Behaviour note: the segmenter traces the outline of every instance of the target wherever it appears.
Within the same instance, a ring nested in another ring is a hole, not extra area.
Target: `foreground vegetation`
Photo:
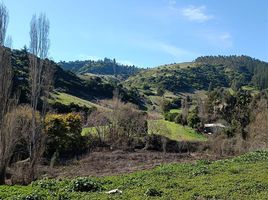
[[[193,164],[171,164],[159,166],[152,170],[148,170],[125,175],[105,177],[101,178],[91,177],[77,178],[73,180],[63,180],[47,179],[35,182],[28,186],[0,186],[0,199],[99,199],[185,199],[266,199],[268,194],[268,151],[257,151],[234,158],[212,162],[205,160],[200,160]],[[106,192],[113,189],[118,189],[122,191],[122,194],[107,194]]]

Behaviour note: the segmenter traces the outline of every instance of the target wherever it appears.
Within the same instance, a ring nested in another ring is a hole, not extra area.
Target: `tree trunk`
[[[6,171],[6,167],[5,166],[1,166],[0,169],[0,185],[4,185],[5,183]]]

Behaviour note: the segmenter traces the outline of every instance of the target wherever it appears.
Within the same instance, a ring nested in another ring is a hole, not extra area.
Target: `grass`
[[[66,179],[60,180],[50,179],[52,180],[45,179],[34,183],[28,186],[0,186],[0,199],[15,199],[19,200],[34,199],[43,200],[74,199],[84,200],[88,199],[95,200],[117,199],[124,200],[142,200],[146,199],[177,200],[212,199],[239,199],[248,200],[252,199],[257,200],[267,199],[268,193],[268,151],[260,151],[249,153],[235,158],[211,162],[203,159],[192,164],[167,164],[159,166],[151,170],[146,170],[129,174],[97,178],[95,177],[87,177],[70,180]],[[107,194],[106,192],[116,188],[122,191],[122,194]]]
[[[158,132],[158,134],[160,134],[169,138],[172,140],[179,141],[206,141],[207,139],[206,137],[201,134],[197,133],[196,131],[189,127],[180,125],[181,124],[176,124],[176,123],[163,120],[152,120],[148,122],[148,132],[151,133]],[[159,131],[157,130],[162,129]]]
[[[235,95],[235,91],[231,88],[228,88],[229,93],[233,96]]]
[[[181,113],[181,109],[172,109],[168,112],[173,113],[177,113],[177,114]]]
[[[57,102],[59,102],[65,105],[69,105],[69,104],[73,103],[77,104],[81,106],[94,107],[101,107],[98,105],[88,101],[72,95],[66,93],[60,92],[56,92],[58,93],[53,93],[51,94],[52,98],[50,101],[50,103]]]
[[[256,88],[252,86],[246,85],[247,86],[242,86],[242,90],[251,91],[253,91],[258,90]]]
[[[81,135],[84,136],[91,134],[96,135],[97,135],[97,131],[96,127],[84,127],[82,130]],[[109,126],[103,126],[100,128],[105,129],[109,128],[107,127]]]
[[[167,137],[172,140],[179,141],[206,141],[207,139],[206,137],[201,134],[197,133],[196,131],[191,128],[186,126],[184,128],[182,125],[167,121],[163,120],[151,120],[149,121],[148,122],[148,132],[149,134],[153,133],[160,134]],[[84,127],[82,131],[81,135],[96,134],[97,134],[96,128],[94,127]],[[102,127],[105,128],[105,126]]]
[[[84,136],[88,135],[89,134],[96,134],[97,132],[96,128],[94,127],[84,127],[82,130],[81,135]]]

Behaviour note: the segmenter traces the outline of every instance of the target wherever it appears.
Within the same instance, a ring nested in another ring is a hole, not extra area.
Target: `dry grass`
[[[57,166],[51,170],[48,166],[40,166],[40,170],[47,176],[52,177],[71,177],[69,178],[80,176],[101,176],[114,175],[128,173],[141,170],[150,169],[156,166],[167,163],[180,163],[193,162],[199,159],[215,159],[217,158],[211,155],[198,153],[192,154],[165,153],[159,152],[153,152],[142,150],[138,150],[135,152],[113,151],[108,151],[94,152],[87,155],[80,160],[74,160],[64,166]]]

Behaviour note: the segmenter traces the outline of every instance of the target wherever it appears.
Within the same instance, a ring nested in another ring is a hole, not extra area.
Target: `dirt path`
[[[78,161],[76,160],[71,162],[65,166],[57,166],[52,169],[46,166],[42,166],[41,169],[42,173],[46,176],[53,177],[65,177],[88,176],[100,176],[115,175],[124,173],[128,173],[141,170],[149,169],[162,164],[167,163],[178,163],[193,162],[199,159],[217,159],[214,157],[206,154],[187,154],[171,153],[153,152],[147,151],[139,150],[135,152],[112,151],[114,152],[95,152],[91,153]]]

